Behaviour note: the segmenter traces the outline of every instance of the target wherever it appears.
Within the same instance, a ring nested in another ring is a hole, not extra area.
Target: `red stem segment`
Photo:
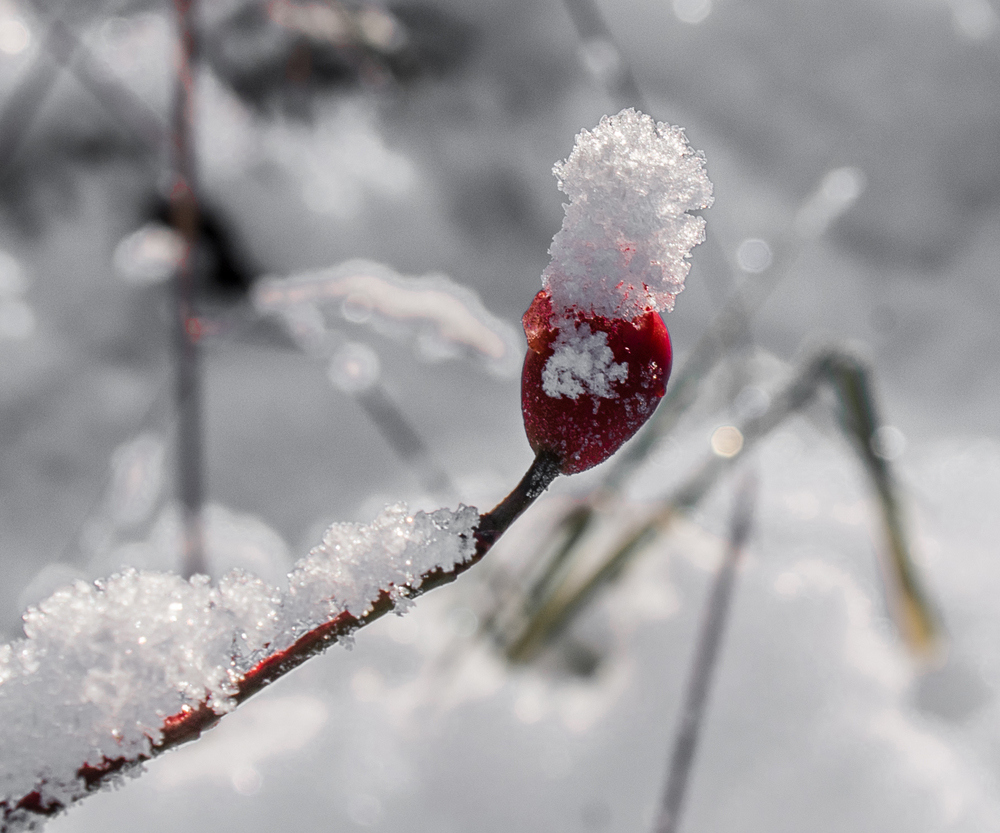
[[[512,492],[492,510],[481,515],[474,533],[475,551],[468,560],[448,570],[437,568],[422,575],[419,582],[405,588],[407,599],[413,599],[433,589],[450,583],[480,561],[509,527],[545,490],[559,473],[561,460],[550,452],[538,454],[526,474]],[[394,609],[397,602],[387,589],[383,591],[365,614],[356,616],[346,611],[304,634],[289,647],[265,658],[240,679],[233,699],[239,704],[342,638],[380,618]],[[77,772],[89,795],[125,772],[170,749],[196,739],[220,720],[220,716],[204,703],[196,708],[186,710],[165,719],[160,740],[151,747],[149,754],[133,759],[105,759],[96,764],[84,764]],[[26,816],[55,816],[67,808],[61,803],[42,804],[40,792],[34,791],[12,805],[0,801],[0,833],[7,833],[8,824],[22,822]]]

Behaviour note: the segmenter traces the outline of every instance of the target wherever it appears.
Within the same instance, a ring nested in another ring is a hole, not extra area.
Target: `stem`
[[[356,394],[355,398],[386,442],[417,475],[424,487],[434,494],[454,495],[456,490],[447,472],[438,464],[427,445],[410,422],[406,415],[392,399],[381,385],[377,383],[370,388]]]
[[[536,601],[529,610],[529,618],[505,648],[509,660],[520,662],[530,661],[542,647],[558,635],[604,586],[613,581],[625,568],[679,513],[693,508],[726,472],[793,413],[811,403],[822,383],[831,384],[843,411],[842,423],[874,484],[887,541],[888,558],[883,560],[886,590],[898,628],[910,648],[921,657],[932,656],[941,639],[941,623],[928,594],[923,588],[911,556],[897,490],[889,463],[872,452],[871,435],[879,422],[866,367],[855,357],[836,348],[818,352],[773,400],[766,412],[743,425],[744,446],[738,457],[725,458],[710,454],[689,477],[617,546],[585,579],[570,586],[565,583],[552,589],[541,602]]]
[[[711,685],[728,616],[735,579],[736,568],[751,528],[756,489],[753,477],[747,476],[739,488],[733,514],[728,548],[715,578],[704,613],[678,729],[671,757],[661,813],[655,828],[655,833],[676,833]]]
[[[482,515],[476,538],[481,542],[487,541],[490,547],[509,527],[548,487],[560,472],[561,460],[554,452],[543,450],[538,453],[523,478],[509,495],[489,513]]]
[[[414,599],[429,591],[452,582],[480,561],[509,527],[545,490],[559,473],[561,462],[552,452],[540,452],[520,482],[504,500],[489,512],[482,514],[474,534],[476,545],[473,555],[466,561],[447,570],[437,568],[424,574],[411,586],[405,587],[407,599]],[[397,601],[384,589],[367,613],[357,617],[346,611],[303,635],[290,647],[266,658],[248,672],[238,682],[233,700],[239,704],[342,638],[375,621],[394,609]],[[116,758],[82,766],[77,772],[89,794],[116,780],[122,773],[140,766],[146,761],[176,746],[196,739],[222,718],[203,702],[198,708],[186,710],[165,719],[161,738],[151,746],[149,753],[134,759]],[[44,804],[41,791],[35,790],[12,806],[0,801],[0,833],[8,831],[8,825],[22,825],[26,814],[37,816],[54,816],[66,809],[66,805],[56,801]]]
[[[942,627],[939,616],[921,582],[911,556],[893,472],[886,459],[876,453],[873,444],[876,430],[881,425],[868,369],[850,356],[836,356],[831,360],[829,370],[830,381],[834,384],[842,407],[844,427],[854,440],[854,445],[873,483],[881,511],[881,518],[887,545],[882,564],[886,595],[898,628],[912,649],[923,658],[932,657],[940,647]]]
[[[202,431],[202,398],[198,343],[200,331],[194,307],[195,277],[199,221],[199,213],[195,187],[195,170],[192,128],[193,122],[194,90],[193,66],[195,50],[193,24],[194,0],[175,0],[179,36],[172,120],[172,133],[174,157],[174,182],[170,199],[171,222],[184,240],[184,252],[176,273],[175,296],[176,405],[178,413],[177,460],[180,499],[183,518],[183,552],[181,573],[186,578],[198,573],[207,573],[203,540],[202,507],[204,497]]]

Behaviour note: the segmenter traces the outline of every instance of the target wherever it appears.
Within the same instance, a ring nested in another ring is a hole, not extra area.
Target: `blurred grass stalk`
[[[49,17],[39,50],[31,67],[4,103],[0,119],[0,183],[4,183],[13,170],[20,150],[44,102],[54,87],[61,69],[70,72],[116,120],[121,119],[154,153],[162,147],[167,132],[159,114],[140,97],[114,77],[105,65],[93,55],[63,18],[72,4],[65,3],[53,10],[41,8],[37,0],[29,0],[29,4],[40,19]]]
[[[841,409],[841,423],[874,486],[887,542],[883,573],[890,609],[903,639],[915,656],[930,660],[941,646],[941,626],[937,615],[921,585],[911,557],[894,479],[888,461],[879,454],[873,439],[880,424],[866,366],[859,358],[834,347],[818,352],[775,398],[764,413],[745,422],[740,429],[743,440],[741,452],[726,457],[712,452],[676,491],[660,502],[653,512],[604,557],[603,561],[583,579],[571,582],[571,554],[576,552],[597,511],[593,504],[584,504],[566,515],[554,533],[566,536],[535,584],[526,593],[521,614],[507,634],[499,634],[509,660],[522,663],[531,660],[585,608],[602,588],[615,580],[629,563],[682,513],[691,510],[732,466],[790,415],[810,403],[823,383],[831,386]]]
[[[174,97],[171,119],[173,178],[170,196],[170,223],[183,239],[184,249],[175,274],[175,391],[178,420],[177,447],[178,488],[183,520],[183,547],[181,573],[185,577],[208,572],[205,556],[202,510],[204,500],[202,390],[199,349],[200,324],[195,307],[195,292],[199,222],[193,129],[194,119],[194,63],[195,57],[194,0],[174,0],[178,26],[178,46],[176,54]]]
[[[752,473],[746,473],[737,489],[726,552],[714,578],[701,623],[668,770],[661,811],[654,829],[656,833],[676,833],[692,767],[712,681],[729,613],[738,564],[751,531],[757,490],[757,481]]]

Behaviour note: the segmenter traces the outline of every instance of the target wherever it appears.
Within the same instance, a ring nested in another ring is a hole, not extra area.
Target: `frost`
[[[396,504],[385,509],[371,524],[343,523],[333,524],[326,532],[321,543],[296,565],[289,577],[289,591],[284,615],[295,617],[294,625],[311,627],[345,610],[358,617],[367,612],[383,590],[406,586],[419,587],[421,575],[437,567],[448,570],[469,558],[473,551],[472,530],[478,522],[477,510],[462,506],[456,514],[443,509],[429,514],[421,512],[410,514],[404,504]]]
[[[550,248],[551,262],[542,274],[543,285],[550,290],[555,311],[578,309],[613,318],[630,319],[651,310],[672,310],[676,295],[682,291],[690,265],[687,260],[693,247],[704,239],[705,219],[686,213],[712,205],[712,185],[704,171],[704,155],[690,148],[682,129],[655,122],[648,116],[627,108],[615,116],[605,116],[593,131],[581,131],[568,158],[553,168],[561,189],[570,199],[562,226]]]
[[[574,400],[583,393],[602,398],[616,398],[617,394],[612,387],[613,383],[625,381],[628,375],[628,363],[614,363],[614,354],[607,342],[607,332],[592,333],[588,323],[581,323],[578,327],[563,326],[553,345],[554,351],[542,371],[542,383],[544,392],[551,398],[567,397]]]
[[[489,312],[476,292],[441,274],[415,276],[403,275],[385,264],[355,258],[329,268],[304,272],[286,277],[265,277],[257,283],[253,301],[259,312],[280,314],[297,340],[309,353],[322,352],[331,335],[323,310],[336,306],[342,318],[353,325],[367,325],[381,334],[412,342],[423,359],[435,361],[466,355],[482,362],[490,371],[504,377],[519,372],[522,355],[517,332],[506,322]]]
[[[284,593],[239,568],[230,572],[214,586],[202,575],[186,581],[176,575],[131,569],[93,584],[80,581],[59,591],[24,614],[25,639],[0,647],[0,805],[11,809],[24,797],[37,791],[42,806],[65,805],[87,792],[79,770],[117,760],[137,761],[147,756],[161,739],[165,718],[205,704],[220,714],[230,710],[240,677],[263,658],[290,645],[298,635],[345,610],[362,615],[384,591],[401,599],[436,567],[446,571],[474,554],[473,532],[479,517],[475,508],[410,513],[403,504],[385,509],[372,524],[334,524],[321,543],[295,565]],[[29,822],[11,817],[9,830]]]

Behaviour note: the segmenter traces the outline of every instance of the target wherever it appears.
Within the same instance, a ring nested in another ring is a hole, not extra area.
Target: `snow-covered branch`
[[[248,572],[232,571],[213,586],[209,579],[130,570],[93,584],[81,582],[55,593],[25,615],[25,638],[0,650],[0,833],[28,829],[165,750],[196,737],[247,698],[309,658],[393,609],[402,613],[417,595],[453,580],[475,563],[558,474],[579,472],[605,460],[644,423],[662,397],[672,361],[669,336],[656,310],[670,309],[687,273],[690,248],[702,239],[704,220],[688,213],[712,202],[703,157],[688,146],[682,132],[629,109],[578,135],[572,154],[554,170],[570,201],[539,294],[523,320],[530,347],[522,373],[522,409],[535,460],[518,487],[492,511],[481,515],[472,507],[410,513],[404,505],[389,506],[370,525],[336,523],[289,575],[287,588],[276,589]],[[401,289],[395,282],[365,283],[382,294]],[[309,293],[315,281],[296,290]]]
[[[416,596],[453,581],[475,564],[558,474],[557,460],[539,454],[520,484],[493,511],[480,515],[473,507],[411,513],[401,503],[387,508],[369,525],[338,523],[328,529],[321,542],[289,573],[287,589],[278,591],[246,571],[231,571],[213,587],[203,575],[187,581],[175,575],[131,570],[93,584],[81,582],[58,592],[25,615],[25,639],[0,648],[0,832],[27,830],[166,750],[194,739],[245,700],[308,659],[391,611],[402,613]]]

